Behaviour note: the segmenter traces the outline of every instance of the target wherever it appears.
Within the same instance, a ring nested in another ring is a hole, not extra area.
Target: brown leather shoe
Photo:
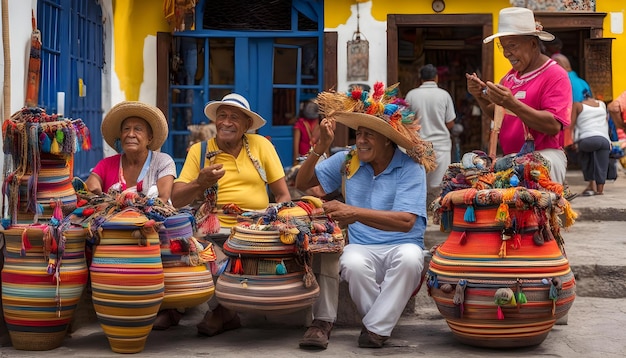
[[[326,349],[328,344],[332,328],[333,328],[333,323],[320,320],[313,320],[312,324],[309,327],[302,338],[299,343],[299,347],[305,349]]]
[[[166,330],[172,326],[176,326],[179,322],[182,317],[182,313],[179,312],[175,309],[167,309],[159,311],[153,325],[153,330]]]
[[[388,336],[381,336],[368,330],[364,327],[363,327],[360,335],[358,341],[358,346],[361,348],[382,348],[384,344],[389,338]]]
[[[207,311],[202,321],[197,324],[198,334],[211,337],[222,333],[226,331],[236,329],[241,327],[240,319],[236,312],[227,309],[220,305],[213,311]]]

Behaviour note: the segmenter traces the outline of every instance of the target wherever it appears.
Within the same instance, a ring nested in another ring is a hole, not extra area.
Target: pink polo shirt
[[[513,94],[518,100],[535,109],[548,111],[565,127],[570,124],[570,116],[572,108],[572,88],[566,71],[553,60],[549,60],[537,70],[520,76],[514,69],[510,70],[502,79],[500,83],[511,90]],[[506,113],[504,117],[499,136],[499,142],[504,154],[517,153],[522,147],[525,140],[523,123],[516,115]],[[528,128],[534,139],[536,150],[549,149],[559,149],[564,130],[553,136]]]

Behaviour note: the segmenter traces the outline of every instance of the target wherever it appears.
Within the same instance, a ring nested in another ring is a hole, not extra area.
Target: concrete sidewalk
[[[604,196],[578,197],[572,201],[572,206],[581,216],[569,231],[563,233],[567,255],[577,280],[577,297],[569,313],[567,325],[555,325],[544,342],[537,346],[513,349],[484,349],[461,344],[456,340],[424,287],[415,298],[415,310],[404,315],[383,349],[362,349],[356,346],[360,328],[356,326],[337,326],[333,331],[328,349],[323,351],[306,351],[298,349],[298,342],[304,333],[305,311],[296,320],[292,316],[270,321],[260,317],[242,315],[243,328],[210,338],[197,337],[195,325],[203,316],[206,304],[187,311],[179,326],[163,331],[154,331],[150,334],[144,351],[136,356],[165,357],[340,357],[385,356],[406,357],[410,356],[441,357],[534,357],[538,356],[611,358],[626,356],[626,266],[626,227],[621,225],[626,218],[626,175],[620,170],[618,180],[606,184]],[[107,338],[93,317],[64,340],[62,347],[47,352],[18,351],[10,347],[0,348],[0,357],[113,357],[121,356],[110,351]],[[572,191],[582,193],[586,185],[580,171],[568,171],[567,179]],[[426,236],[426,245],[429,247],[446,239],[446,234],[439,232],[437,226],[430,224]]]

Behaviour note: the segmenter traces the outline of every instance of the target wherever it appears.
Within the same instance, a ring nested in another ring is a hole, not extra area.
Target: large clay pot
[[[2,296],[3,310],[13,347],[20,350],[49,350],[59,347],[62,343],[76,307],[87,282],[88,272],[85,260],[85,245],[87,233],[85,229],[78,227],[73,227],[64,231],[64,250],[59,242],[59,255],[51,252],[49,260],[44,257],[44,231],[52,229],[48,226],[40,225],[15,225],[3,231],[6,241],[5,262],[2,272]],[[52,269],[49,273],[49,265],[52,261],[58,266],[58,270]]]
[[[542,208],[508,208],[508,216],[517,226],[516,232],[503,231],[507,225],[497,220],[498,206],[474,206],[474,222],[466,222],[467,205],[454,205],[451,227],[451,233],[445,242],[436,248],[431,260],[428,275],[429,292],[457,339],[466,344],[487,347],[520,347],[540,344],[545,339],[557,320],[567,314],[575,299],[575,280],[567,259],[553,236],[542,229],[550,225],[541,219]]]
[[[213,278],[206,259],[210,255],[214,261],[214,254],[211,247],[203,247],[193,236],[193,216],[186,213],[180,213],[164,219],[159,232],[164,275],[165,292],[161,309],[187,308],[194,307],[207,301],[213,296],[215,289]]]
[[[119,353],[137,353],[142,351],[162,302],[164,293],[164,282],[158,234],[151,222],[142,213],[130,210],[116,214],[101,225],[100,239],[95,249],[90,269],[92,289],[92,299],[99,322],[108,339],[112,351]]]

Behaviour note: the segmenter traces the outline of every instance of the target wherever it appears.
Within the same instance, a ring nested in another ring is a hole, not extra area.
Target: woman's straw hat
[[[168,123],[162,111],[156,107],[142,102],[134,101],[125,101],[119,103],[110,109],[102,121],[101,128],[102,135],[109,146],[117,150],[116,145],[116,141],[120,139],[122,122],[126,119],[132,117],[136,117],[144,119],[151,127],[153,137],[147,148],[151,150],[159,150],[168,137]]]
[[[496,38],[506,36],[514,36],[533,35],[544,41],[550,41],[554,39],[554,35],[542,30],[543,28],[539,23],[535,21],[533,11],[529,9],[520,7],[509,7],[509,8],[500,9],[498,21],[498,32],[485,38],[482,42],[488,43]]]
[[[216,113],[219,107],[223,105],[233,106],[245,112],[252,120],[252,124],[248,131],[252,132],[262,127],[266,122],[260,115],[250,110],[250,106],[245,97],[235,93],[231,93],[223,97],[222,101],[210,101],[205,107],[204,112],[208,119],[212,121],[216,121]]]

